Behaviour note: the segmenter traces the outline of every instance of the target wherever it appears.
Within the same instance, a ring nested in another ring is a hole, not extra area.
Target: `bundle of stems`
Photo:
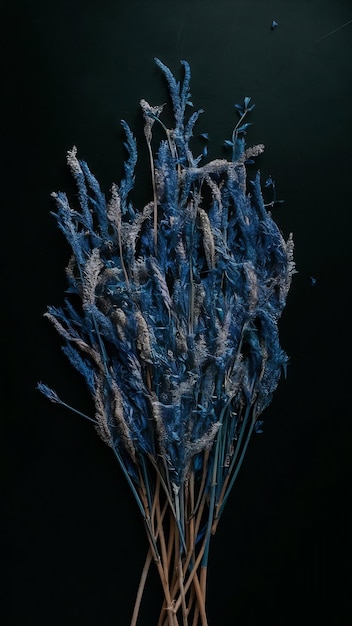
[[[262,196],[259,172],[248,182],[247,167],[264,150],[262,145],[246,148],[244,137],[249,124],[243,121],[254,106],[248,96],[236,108],[239,119],[226,146],[231,149],[232,158],[205,162],[206,150],[195,158],[190,147],[194,126],[202,110],[190,113],[190,66],[183,60],[184,78],[180,83],[160,60],[155,60],[167,80],[173,111],[175,126],[169,130],[161,119],[163,106],[152,106],[141,99],[145,133],[149,154],[153,197],[147,205],[138,209],[131,201],[137,155],[136,141],[126,121],[122,121],[128,154],[123,181],[113,185],[108,201],[84,160],[78,160],[76,147],[68,152],[68,162],[78,187],[79,208],[71,208],[66,193],[55,193],[57,222],[73,250],[67,269],[68,296],[63,307],[49,307],[46,315],[63,338],[63,350],[74,367],[83,375],[95,405],[95,417],[83,415],[93,423],[102,439],[111,447],[131,489],[144,522],[149,546],[130,625],[136,626],[150,564],[155,562],[165,596],[157,626],[207,626],[206,589],[209,546],[243,461],[252,433],[260,429],[260,416],[269,403],[288,358],[279,345],[278,321],[284,308],[294,269],[292,235],[285,241],[266,206]],[[42,382],[37,386],[51,401],[67,406],[57,393]],[[164,134],[155,157],[153,147],[153,125],[158,124]]]

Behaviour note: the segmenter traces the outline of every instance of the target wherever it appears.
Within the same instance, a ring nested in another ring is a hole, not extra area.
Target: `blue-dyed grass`
[[[62,308],[49,307],[46,314],[62,337],[65,355],[84,378],[95,405],[93,421],[101,438],[112,448],[130,486],[145,523],[151,553],[157,565],[166,598],[158,625],[177,626],[179,617],[183,622],[206,625],[205,586],[210,541],[239,471],[258,418],[270,402],[288,358],[279,344],[278,321],[284,308],[294,269],[292,236],[286,242],[263,201],[259,172],[251,182],[247,178],[247,166],[264,150],[262,145],[246,148],[245,135],[250,123],[244,121],[254,106],[248,96],[236,108],[239,119],[226,145],[233,157],[206,162],[206,151],[195,157],[190,146],[196,122],[202,110],[191,112],[189,64],[183,60],[184,78],[180,83],[160,60],[155,59],[168,84],[174,115],[174,127],[169,130],[161,120],[163,107],[141,102],[149,155],[153,197],[145,207],[134,206],[129,195],[134,187],[138,145],[128,124],[123,120],[127,156],[123,181],[113,185],[107,200],[86,162],[78,159],[75,147],[68,154],[68,163],[77,184],[80,210],[72,209],[65,193],[54,193],[57,209],[55,217],[73,252],[67,270],[68,292],[82,303],[74,306],[69,297]],[[166,134],[156,152],[153,145],[153,124],[160,124]],[[41,383],[38,388],[51,400],[65,405],[53,390]],[[136,624],[141,593],[140,589],[131,624]]]

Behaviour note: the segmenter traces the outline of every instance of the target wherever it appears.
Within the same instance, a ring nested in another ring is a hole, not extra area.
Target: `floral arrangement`
[[[71,208],[66,193],[55,193],[57,223],[72,248],[72,256],[67,267],[68,295],[63,307],[50,306],[45,314],[63,338],[63,352],[84,378],[94,402],[96,415],[89,417],[101,438],[110,446],[128,482],[145,525],[149,546],[130,626],[137,625],[143,591],[152,560],[156,564],[165,597],[157,626],[206,626],[206,583],[209,546],[244,458],[253,431],[261,431],[261,414],[269,404],[288,359],[279,344],[278,321],[284,308],[294,269],[292,235],[286,242],[268,210],[277,200],[264,204],[259,173],[249,182],[246,166],[265,149],[261,144],[247,149],[244,138],[249,123],[243,121],[255,106],[247,96],[236,108],[239,119],[226,145],[233,157],[205,162],[206,150],[195,158],[190,147],[194,126],[202,110],[188,113],[191,107],[189,63],[182,61],[184,77],[179,83],[167,66],[155,59],[169,86],[175,125],[169,130],[161,119],[164,106],[151,106],[144,100],[140,102],[144,118],[144,131],[149,153],[153,198],[143,207],[134,206],[129,195],[135,184],[134,172],[137,159],[137,143],[126,121],[122,121],[128,154],[121,183],[113,185],[108,201],[84,160],[78,160],[76,147],[69,151],[67,159],[78,188],[80,210]],[[158,123],[165,134],[154,157],[153,128]],[[52,389],[41,383],[37,386],[51,400],[67,406]],[[271,178],[266,185],[276,189]]]

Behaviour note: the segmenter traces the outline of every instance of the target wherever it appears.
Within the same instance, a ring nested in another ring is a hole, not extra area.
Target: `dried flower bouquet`
[[[246,165],[264,150],[262,144],[246,149],[244,137],[248,124],[243,120],[253,108],[249,97],[240,105],[235,105],[239,118],[230,140],[225,142],[232,152],[232,160],[220,159],[202,164],[206,152],[195,158],[189,145],[200,110],[188,115],[190,100],[190,66],[183,60],[184,77],[181,83],[159,59],[155,60],[167,80],[173,107],[174,127],[169,130],[161,120],[163,106],[152,106],[142,99],[145,135],[149,152],[153,199],[144,207],[134,207],[129,195],[133,188],[137,151],[135,138],[126,122],[122,121],[128,154],[124,177],[119,185],[113,184],[108,202],[85,162],[77,159],[76,148],[68,152],[68,163],[78,186],[80,210],[71,208],[66,193],[55,193],[57,223],[73,249],[67,272],[70,294],[63,307],[49,307],[46,314],[64,340],[63,350],[74,367],[83,375],[95,404],[95,416],[90,418],[102,439],[111,447],[134,495],[146,528],[149,546],[130,626],[136,626],[143,592],[151,561],[156,564],[164,594],[158,626],[207,626],[206,585],[209,545],[239,471],[252,434],[262,422],[258,419],[269,403],[288,359],[280,346],[277,324],[285,304],[294,269],[292,236],[286,243],[263,201],[259,173],[248,182]],[[154,157],[152,134],[154,124],[160,124],[165,134]],[[39,389],[53,402],[65,404],[53,390],[40,382]]]

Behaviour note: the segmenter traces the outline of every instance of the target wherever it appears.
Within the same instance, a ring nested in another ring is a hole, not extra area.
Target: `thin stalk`
[[[207,567],[201,567],[200,576],[200,589],[204,605],[205,607],[206,599],[206,585],[207,571]],[[198,624],[199,615],[200,611],[199,602],[195,607],[193,622],[193,626],[197,626]]]
[[[202,565],[200,575],[200,586],[202,594],[202,596],[204,600],[204,605],[206,601],[206,589],[207,573],[208,571],[207,566],[203,567]]]
[[[227,433],[223,431],[225,431],[227,427],[228,415],[229,408],[232,401],[236,394],[237,393],[232,393],[228,398],[220,413],[219,421],[221,425],[217,437],[217,445],[220,447],[218,455],[218,468],[217,483],[215,488],[216,492],[216,498],[218,491],[218,484],[222,482],[220,479],[220,474],[225,455],[225,445],[227,442]],[[205,481],[207,475],[206,471],[207,467],[204,462],[203,477]],[[208,450],[207,462],[209,457],[209,452]]]
[[[141,499],[131,478],[127,470],[117,449],[114,446],[113,451],[116,457],[130,487],[139,509],[141,513],[146,526],[148,538],[151,543],[154,553],[156,561],[160,561],[160,557],[156,543],[150,527],[150,522],[148,522],[144,508]]]
[[[214,461],[209,505],[208,520],[206,532],[205,537],[205,546],[204,553],[202,561],[202,568],[207,566],[211,533],[213,523],[213,519],[215,507],[215,501],[217,481],[219,472],[218,463],[221,440],[221,431],[225,414],[225,406],[221,413],[219,421],[220,423],[220,428],[216,439]],[[231,399],[225,405],[226,407]]]
[[[147,555],[144,566],[142,572],[138,589],[132,617],[131,621],[130,626],[136,626],[140,609],[141,602],[146,582],[150,566],[153,559],[152,551],[150,547],[149,547]]]
[[[148,456],[160,477],[161,483],[164,489],[165,494],[168,500],[173,514],[177,523],[181,541],[186,552],[187,550],[184,536],[180,525],[178,522],[178,517],[173,503],[171,497],[171,492],[168,487],[165,481],[155,460],[151,454],[148,454]],[[168,482],[170,487],[169,480]]]
[[[240,126],[242,123],[248,112],[246,109],[235,126],[232,133],[233,154],[232,160],[234,161],[235,159],[235,151],[236,143],[235,143],[238,137],[238,133],[237,130]]]
[[[184,520],[185,519],[184,514],[184,505],[183,488],[183,484],[179,487],[174,486],[175,508],[176,516],[176,520],[180,535],[180,538],[184,552],[187,553],[187,549],[185,537]]]
[[[195,555],[195,521],[192,512],[194,508],[194,472],[192,471],[190,475],[188,486],[188,492],[186,514],[188,517],[187,523],[188,535],[188,545],[190,558],[192,561],[192,565],[194,565]]]
[[[199,611],[201,618],[201,622],[202,626],[208,626],[208,623],[206,615],[204,598],[203,598],[199,581],[197,573],[195,567],[192,571],[192,579],[195,592],[197,599],[197,606],[199,607]],[[185,588],[185,592],[186,594],[191,583],[188,584],[188,578]],[[176,610],[178,607],[178,603],[176,603],[175,608]]]
[[[241,466],[243,462],[248,445],[252,435],[255,423],[255,420],[253,419],[250,426],[247,436],[243,446],[242,451],[235,470],[233,474],[230,482],[227,489],[217,515],[217,519],[214,520],[213,533],[214,535],[219,520],[222,514],[225,505],[231,491],[238,475]]]
[[[139,466],[138,468],[139,484],[137,488],[137,490],[140,496],[144,511],[145,515],[145,519],[150,523],[151,518],[150,517],[150,510],[148,502],[146,490],[145,486],[140,470]]]
[[[167,552],[167,560],[170,568],[171,564],[174,541],[175,541],[174,536],[176,529],[175,525],[175,521],[171,511],[170,510],[169,531],[168,545]]]
[[[158,223],[157,200],[156,187],[155,180],[154,161],[152,149],[151,144],[151,140],[147,140],[148,151],[149,155],[151,173],[153,196],[153,218],[154,240],[154,250],[155,256],[157,253],[157,239]]]
[[[173,552],[175,543],[175,539],[176,525],[174,516],[172,512],[169,507],[170,518],[169,521],[169,531],[167,551],[167,560],[169,572],[169,580],[171,580],[170,586],[171,590],[171,597],[174,598],[174,584],[175,568],[175,564],[173,560]],[[165,598],[164,600],[159,617],[158,626],[165,626],[166,622],[168,622],[164,620],[164,614],[167,609],[166,600]],[[171,566],[173,562],[173,574],[171,578]]]
[[[210,452],[211,451],[207,450],[204,452],[203,463],[203,470],[200,488],[199,489],[197,501],[195,506],[192,512],[192,517],[194,517],[197,511],[201,501],[205,484],[207,476],[207,469]]]
[[[176,519],[176,515],[175,510],[170,494],[171,493],[168,487],[155,460],[151,454],[148,454],[148,457],[153,465],[156,471],[160,478],[161,483],[163,487],[165,494],[169,502],[170,508]]]
[[[161,517],[160,504],[160,500],[156,506],[156,514],[157,522],[159,533],[159,538],[161,549],[161,555],[164,573],[165,581],[166,584],[169,588],[169,566],[168,562],[166,545],[164,531],[162,522]]]
[[[204,510],[206,502],[206,495],[204,494],[199,507],[197,517],[195,521],[195,531],[194,529],[195,538],[197,538]]]
[[[166,582],[165,574],[160,558],[156,563],[159,575],[163,589],[166,603],[167,619],[169,626],[179,626],[176,614],[170,592],[169,586]]]
[[[187,614],[189,618],[191,613],[191,612],[195,599],[195,595],[194,586],[192,586],[190,590],[188,603],[187,608]]]
[[[198,603],[195,607],[193,619],[193,623],[192,626],[198,626],[199,612],[199,608]]]
[[[185,538],[185,530],[186,532],[185,525],[185,501],[184,484],[181,484],[179,495],[180,509],[180,523],[182,530],[183,535]],[[185,541],[185,548],[186,546],[186,539]]]
[[[231,478],[241,447],[242,442],[247,424],[249,418],[251,407],[249,403],[246,408],[240,433],[237,443],[236,448],[229,467],[228,472],[225,478],[221,492],[217,503],[215,512],[214,521],[215,523],[219,516],[219,512],[222,507],[223,498],[225,493],[227,489],[227,486]],[[213,535],[215,531],[214,529]]]
[[[213,481],[211,487],[211,492],[209,506],[208,518],[207,527],[205,535],[205,547],[202,562],[202,567],[206,567],[208,560],[209,548],[210,544],[211,532],[213,520],[213,516],[215,507],[215,498],[216,476],[217,475],[216,468],[217,465],[214,461]]]
[[[191,472],[184,491],[184,515],[186,520],[186,515],[189,516],[186,528],[186,538],[187,550],[183,564],[183,576],[184,578],[189,568],[191,560],[192,562],[191,572],[193,568],[195,559],[195,534],[194,529],[195,523],[194,516],[188,514],[192,512],[194,505],[194,473]],[[175,584],[172,588],[172,596],[175,597],[178,589],[178,579],[176,579]],[[187,612],[189,612],[189,608]]]
[[[145,489],[145,493],[147,499],[149,514],[151,518],[152,506],[153,508],[152,496],[150,486],[150,481],[148,476],[146,464],[144,455],[140,455],[140,464],[142,468],[143,481]],[[155,499],[154,497],[154,501],[155,503]]]
[[[78,410],[71,406],[66,403],[60,399],[53,401],[68,409],[72,412],[97,425],[97,421],[93,418],[92,418]]]
[[[191,572],[190,573],[185,584],[184,589],[185,593],[187,593],[193,581],[193,583],[198,602],[200,607],[200,611],[202,619],[202,626],[207,626],[207,620],[205,612],[205,606],[204,601],[202,597],[200,585],[197,573],[200,564],[204,553],[206,542],[204,538],[203,543],[196,560]],[[179,597],[175,605],[175,611],[179,610],[181,602]]]
[[[181,553],[179,556],[178,566],[179,574],[179,584],[181,601],[182,613],[183,622],[183,626],[188,626],[187,611],[186,600],[184,586],[184,582],[183,569],[181,557]]]
[[[140,609],[141,602],[146,582],[147,577],[151,562],[153,558],[153,554],[151,548],[149,547],[145,563],[142,572],[137,594],[131,622],[130,626],[136,626],[137,621]],[[163,509],[161,512],[159,524],[161,525],[163,522],[167,508],[167,502],[165,502]],[[156,489],[153,506],[153,513],[152,517],[153,517],[157,499],[158,499],[158,489]],[[159,537],[160,527],[158,524],[155,534],[155,541]]]
[[[156,510],[156,506],[159,501],[160,495],[160,478],[157,473],[156,480],[156,482],[154,494],[154,498],[152,507],[151,516],[151,526],[153,531],[156,536],[157,534],[157,530],[155,533],[154,518],[155,520]],[[164,508],[165,509],[166,509],[167,503],[165,503]]]
[[[179,584],[179,580],[177,574],[178,566],[181,556],[180,544],[179,537],[177,532],[175,532],[174,537],[174,580],[176,580],[177,588],[178,588]],[[174,587],[173,589],[173,593],[172,594],[174,600],[176,593],[175,595]],[[178,530],[178,525],[177,528]]]
[[[130,284],[128,275],[125,263],[124,264],[123,251],[121,233],[121,218],[119,221],[119,227],[117,228],[118,234],[118,243],[120,259],[121,264],[126,283],[126,284],[129,289],[130,285]]]
[[[179,529],[176,518],[172,518],[171,522],[174,527],[173,537],[174,539],[172,556],[173,556],[172,563],[173,561],[173,574],[170,587],[171,589],[171,596],[174,602],[177,594],[180,589],[179,570],[179,566],[181,559],[180,540],[179,533]],[[175,609],[176,614],[181,605],[181,601],[180,602],[177,610]],[[178,598],[181,600],[181,594]]]

